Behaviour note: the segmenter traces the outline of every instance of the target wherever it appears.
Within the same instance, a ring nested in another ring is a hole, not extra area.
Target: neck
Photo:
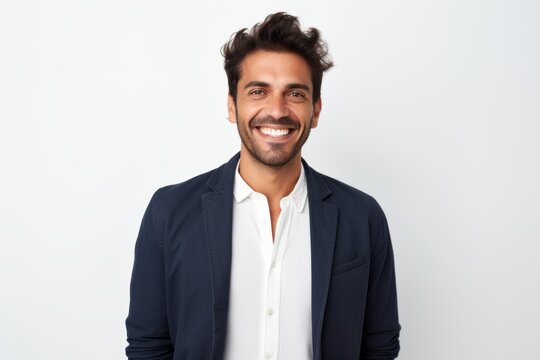
[[[300,175],[301,169],[301,156],[300,152],[286,164],[282,166],[269,166],[261,163],[257,160],[242,146],[240,158],[239,170],[240,174],[246,183],[255,191],[264,194],[270,202],[279,202],[280,199],[291,193]]]

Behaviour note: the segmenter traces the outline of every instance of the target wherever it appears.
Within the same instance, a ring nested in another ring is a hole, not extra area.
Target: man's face
[[[259,50],[245,57],[240,67],[240,78],[237,85],[237,99],[235,104],[233,98],[229,94],[228,103],[229,120],[236,123],[242,142],[242,150],[246,150],[257,161],[268,166],[283,166],[296,156],[300,157],[300,150],[307,139],[311,129],[317,126],[321,105],[320,97],[314,105],[312,99],[313,88],[310,68],[306,61],[298,55],[287,52],[278,52]]]

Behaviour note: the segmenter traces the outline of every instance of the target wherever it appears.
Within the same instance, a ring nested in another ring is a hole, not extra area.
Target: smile
[[[290,133],[290,129],[276,129],[265,127],[260,127],[259,129],[262,134],[273,137],[280,137],[288,135]]]

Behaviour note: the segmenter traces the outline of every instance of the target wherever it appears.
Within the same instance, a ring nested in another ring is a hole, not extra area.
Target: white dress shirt
[[[240,176],[237,165],[234,187],[231,273],[229,308],[224,360],[278,359],[283,360],[307,360],[312,358],[311,259],[309,212],[305,174],[302,165],[300,176],[292,192],[280,201],[281,212],[278,218],[273,242],[268,201],[264,194],[255,192]]]

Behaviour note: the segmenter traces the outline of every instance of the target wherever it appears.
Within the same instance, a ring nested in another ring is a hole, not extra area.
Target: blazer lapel
[[[305,169],[308,192],[310,219],[311,247],[312,291],[312,331],[313,359],[318,360],[321,356],[321,338],[327,297],[329,288],[331,271],[336,237],[336,232],[338,217],[338,206],[325,200],[331,193],[322,176],[308,166],[306,162],[302,159]]]
[[[233,195],[234,174],[239,157],[239,152],[229,162],[214,171],[207,184],[213,190],[202,195],[202,203],[206,237],[209,257],[212,282],[213,300],[213,343],[211,359],[221,359],[224,351],[228,313],[230,282],[232,235],[232,217]]]

